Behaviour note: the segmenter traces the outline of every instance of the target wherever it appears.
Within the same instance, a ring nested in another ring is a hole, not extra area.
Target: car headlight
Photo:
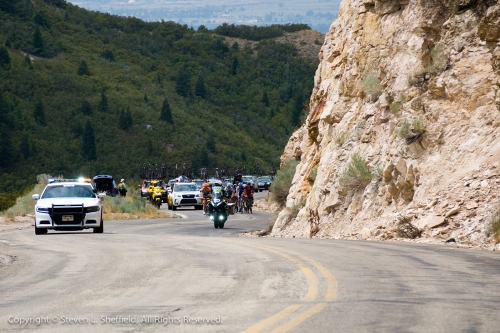
[[[201,198],[201,194],[197,194],[196,197],[197,198]]]
[[[92,212],[96,212],[100,210],[100,207],[98,206],[92,206],[90,207],[86,207],[85,210],[86,213]]]
[[[181,198],[183,196],[179,194],[175,194],[176,199],[177,198]]]
[[[49,208],[43,207],[38,207],[37,206],[36,211],[40,213],[44,213],[48,214],[49,212]]]

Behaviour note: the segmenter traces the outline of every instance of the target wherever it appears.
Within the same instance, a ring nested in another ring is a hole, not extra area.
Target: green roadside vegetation
[[[6,209],[20,196],[37,183],[36,175],[43,174],[92,177],[97,174],[110,174],[116,178],[139,179],[140,166],[144,163],[192,164],[193,171],[203,166],[235,169],[244,165],[259,164],[263,172],[271,172],[273,164],[279,164],[279,157],[291,133],[302,121],[305,105],[312,90],[314,74],[318,64],[301,56],[294,45],[275,41],[264,36],[268,30],[254,30],[239,26],[234,27],[234,31],[251,31],[250,37],[262,40],[253,48],[227,44],[217,31],[200,28],[196,31],[189,27],[171,22],[146,22],[130,17],[121,17],[85,10],[61,0],[0,0],[0,156],[0,209]],[[309,28],[308,26],[272,26],[272,31]]]

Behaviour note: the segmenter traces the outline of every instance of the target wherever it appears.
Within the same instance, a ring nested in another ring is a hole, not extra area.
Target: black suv
[[[118,189],[116,184],[112,176],[108,175],[96,175],[93,179],[94,186],[96,190],[98,193],[103,192],[110,196],[114,196],[118,194]]]

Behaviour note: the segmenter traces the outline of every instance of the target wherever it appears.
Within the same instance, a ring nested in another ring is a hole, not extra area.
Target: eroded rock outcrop
[[[273,230],[275,236],[390,239],[398,236],[398,223],[403,219],[422,231],[420,239],[439,241],[453,238],[458,242],[489,246],[491,242],[487,229],[489,216],[497,206],[500,180],[500,0],[467,0],[343,0],[338,18],[331,26],[319,55],[320,61],[310,102],[310,113],[305,123],[292,137],[284,152],[282,162],[293,158],[300,160],[287,201],[287,207],[279,215]],[[357,167],[362,169],[365,165],[372,176],[366,181],[354,182],[348,171],[357,157],[362,160]],[[313,168],[317,173],[314,179],[308,176]],[[310,220],[315,220],[313,233]]]

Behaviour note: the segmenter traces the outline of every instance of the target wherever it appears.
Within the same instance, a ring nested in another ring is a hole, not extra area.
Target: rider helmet
[[[208,183],[204,183],[203,186],[204,187],[208,187]]]
[[[243,184],[244,183],[240,182],[239,181],[238,186],[242,186]]]

